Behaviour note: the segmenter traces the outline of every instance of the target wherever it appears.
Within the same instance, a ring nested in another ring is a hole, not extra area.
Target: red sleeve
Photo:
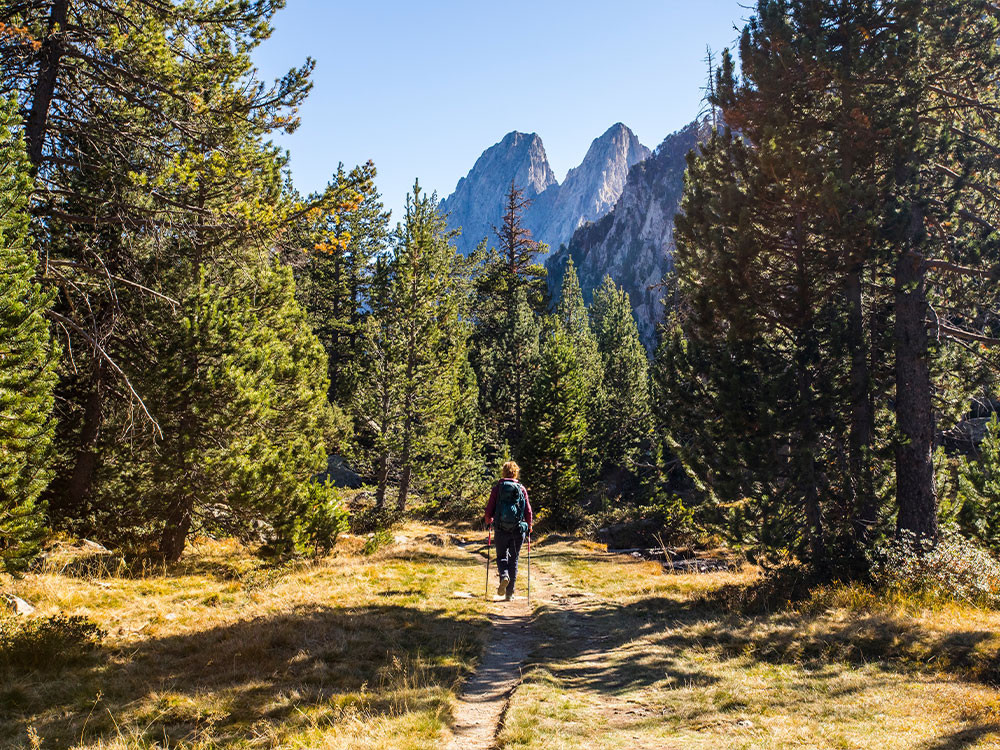
[[[525,520],[529,526],[529,529],[533,524],[533,512],[531,507],[530,500],[528,494],[527,488],[522,486],[524,490],[525,502]]]
[[[492,489],[490,495],[484,516],[484,520],[488,524],[492,523],[495,511],[495,506],[496,506],[498,490],[497,489],[498,485],[496,483]]]

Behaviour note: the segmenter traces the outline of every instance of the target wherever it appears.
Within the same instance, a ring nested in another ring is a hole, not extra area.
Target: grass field
[[[60,612],[88,617],[107,632],[98,647],[72,663],[59,652],[32,670],[7,666],[0,682],[0,747],[144,748],[149,747],[224,748],[435,748],[448,724],[455,686],[476,663],[487,623],[481,600],[453,598],[455,589],[482,590],[482,568],[470,553],[422,540],[433,530],[414,525],[402,530],[411,540],[368,556],[350,553],[350,541],[327,561],[277,568],[262,566],[233,543],[201,543],[177,567],[136,577],[33,574],[14,585],[15,592],[38,606],[37,616]]]
[[[544,634],[535,665],[514,697],[501,738],[503,747],[557,750],[572,748],[898,748],[935,750],[1000,747],[1000,695],[992,683],[1000,661],[1000,614],[953,606],[909,611],[852,588],[820,591],[806,604],[768,615],[744,616],[716,605],[711,594],[722,585],[750,583],[755,574],[663,575],[659,564],[606,558],[580,543],[538,547],[534,559],[559,581],[570,605],[541,607],[536,624]]]
[[[395,543],[371,556],[361,555],[362,540],[349,539],[327,560],[276,567],[264,566],[232,542],[200,542],[177,567],[128,574],[54,564],[13,584],[14,591],[39,607],[33,623],[57,613],[86,617],[105,632],[91,650],[71,650],[60,639],[10,640],[0,657],[0,748],[437,748],[446,745],[457,693],[478,660],[489,625],[482,601],[482,559],[449,543],[448,529],[410,523]],[[751,584],[755,572],[665,576],[658,564],[609,557],[589,543],[563,540],[535,546],[532,558],[537,574],[536,648],[498,738],[501,747],[544,750],[616,748],[877,748],[917,750],[1000,748],[1000,613],[956,606],[925,607],[880,599],[862,589],[836,588],[817,592],[810,601],[766,614],[748,615],[719,604],[719,587]]]

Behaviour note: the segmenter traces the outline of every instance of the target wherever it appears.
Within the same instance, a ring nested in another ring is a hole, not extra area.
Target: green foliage
[[[186,536],[201,517],[247,537],[258,522],[269,523],[288,544],[294,544],[297,532],[289,519],[316,497],[311,478],[326,466],[327,445],[333,441],[331,413],[326,397],[326,357],[294,296],[294,283],[289,269],[265,267],[234,278],[229,285],[209,284],[203,270],[197,284],[186,290],[180,305],[158,330],[158,338],[151,344],[158,367],[142,387],[157,405],[163,439],[136,444],[123,454],[106,445],[105,482],[94,506],[96,526],[117,532],[119,543],[158,545],[161,555],[172,560],[180,556]],[[130,501],[136,494],[146,500],[139,505]]]
[[[588,425],[595,426],[602,424],[607,408],[603,382],[604,378],[604,365],[593,330],[574,263],[572,258],[568,258],[566,264],[555,316],[569,337],[583,378],[586,403],[585,409]],[[598,430],[590,429],[581,469],[581,476],[586,482],[597,477],[606,446],[602,444],[602,435]]]
[[[949,466],[943,451],[938,454],[936,464],[946,469],[939,470],[943,481],[938,493],[941,500],[940,514],[943,525],[957,528],[962,535],[983,544],[995,555],[1000,554],[1000,452],[1000,423],[995,413],[988,423],[985,437],[977,449],[978,455],[972,458],[961,456],[956,459],[953,466]]]
[[[456,253],[435,195],[424,194],[417,183],[407,202],[405,221],[397,231],[391,256],[377,262],[371,287],[371,313],[362,332],[364,372],[354,405],[358,423],[369,444],[365,463],[373,468],[377,481],[377,505],[383,505],[390,479],[398,479],[397,507],[402,511],[414,486],[432,499],[460,495],[470,490],[469,476],[477,477],[481,474],[472,441],[477,429],[477,417],[471,405],[476,383],[467,358],[468,323],[462,314],[467,301],[464,260]]]
[[[400,523],[403,519],[404,515],[395,508],[375,505],[354,510],[350,516],[349,521],[351,532],[355,534],[370,534],[377,531],[391,529]]]
[[[640,475],[639,464],[651,465],[652,453],[651,436],[652,426],[647,353],[641,342],[628,294],[607,276],[594,294],[591,314],[597,347],[603,364],[603,402],[600,409],[600,420],[594,427],[601,453],[602,468],[625,472],[634,477]]]
[[[349,528],[349,513],[344,502],[343,492],[334,487],[329,480],[323,483],[315,481],[308,483],[303,494],[301,509],[291,509],[286,522],[291,528],[281,528],[282,533],[279,539],[285,543],[287,547],[299,553],[311,553],[317,556],[327,553],[335,546],[339,535]]]
[[[572,340],[558,323],[554,330],[544,338],[540,356],[540,363],[525,417],[526,431],[521,451],[525,464],[524,473],[525,483],[530,485],[537,509],[544,511],[555,525],[562,527],[578,524],[582,516],[580,472],[588,430],[586,415],[586,390],[583,372],[576,357]]]
[[[390,529],[386,528],[380,528],[370,533],[367,537],[365,543],[362,548],[362,554],[369,556],[375,554],[376,552],[392,543],[393,539],[393,535]]]
[[[473,256],[477,265],[470,315],[474,326],[471,338],[470,357],[479,385],[479,407],[486,423],[489,458],[494,458],[503,443],[517,445],[525,433],[524,415],[538,358],[538,337],[542,329],[541,318],[548,306],[545,266],[537,262],[537,255],[548,251],[547,247],[533,241],[529,230],[522,226],[523,213],[530,203],[513,183],[506,201],[502,227],[497,229],[498,246],[487,249],[483,244]]]
[[[973,541],[955,533],[945,532],[940,540],[917,539],[906,533],[873,551],[874,563],[872,572],[875,585],[887,592],[925,601],[956,601],[970,603],[978,606],[997,607],[1000,603],[1000,562],[988,551]]]
[[[301,239],[305,256],[297,276],[297,295],[308,312],[314,330],[326,350],[329,364],[330,402],[347,408],[354,400],[362,367],[357,354],[370,300],[370,289],[375,258],[385,253],[389,244],[389,217],[374,186],[376,170],[370,162],[347,173],[340,165],[333,184],[340,199],[326,210],[307,216]]]
[[[51,296],[42,290],[36,280],[37,257],[28,240],[29,168],[22,141],[15,133],[16,110],[12,102],[0,102],[0,572],[22,572],[37,552],[43,523],[44,507],[39,498],[50,479],[51,444],[54,427],[52,415],[55,362],[45,315],[51,304]]]

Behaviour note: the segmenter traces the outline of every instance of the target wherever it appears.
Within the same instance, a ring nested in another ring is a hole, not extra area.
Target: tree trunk
[[[862,267],[859,265],[850,271],[847,276],[845,294],[848,307],[848,343],[851,354],[850,375],[850,400],[849,453],[848,461],[851,477],[851,504],[856,547],[861,551],[869,545],[877,519],[877,510],[872,463],[872,452],[874,437],[874,410],[871,395],[871,377],[864,321],[864,304],[862,286]]]
[[[176,562],[180,558],[185,546],[187,535],[190,529],[192,520],[191,509],[191,502],[185,498],[174,500],[169,508],[161,538],[159,550],[164,560],[168,562]]]
[[[403,466],[400,482],[397,503],[397,509],[401,512],[405,511],[411,477],[411,467],[407,458]]]
[[[49,110],[55,91],[63,49],[63,36],[66,30],[69,8],[69,0],[55,0],[51,5],[47,35],[43,42],[39,55],[40,63],[30,111],[27,119],[25,131],[29,158],[36,168],[40,165],[43,153]]]
[[[901,255],[896,266],[895,293],[895,323],[894,334],[896,381],[895,414],[899,436],[896,449],[897,521],[897,535],[910,531],[917,539],[935,540],[938,534],[937,505],[934,482],[932,455],[934,431],[931,383],[928,364],[926,273],[925,260],[919,253],[909,250]]]
[[[379,456],[378,467],[376,477],[377,481],[376,500],[376,508],[381,509],[384,507],[388,481],[389,467],[389,457],[386,451]]]
[[[96,446],[103,420],[103,363],[99,362],[95,369],[94,381],[85,403],[79,445],[75,462],[66,491],[65,503],[67,510],[71,513],[81,510],[92,486],[97,464]]]
[[[811,561],[815,570],[822,571],[827,567],[824,526],[817,483],[815,454],[817,441],[813,411],[813,369],[816,365],[811,329],[801,332],[798,361],[798,405],[799,413],[798,480],[806,516]]]
[[[401,512],[405,511],[412,472],[412,450],[414,421],[411,415],[408,415],[403,427],[404,435],[403,446],[400,461],[402,471],[399,484],[397,502],[397,509]]]

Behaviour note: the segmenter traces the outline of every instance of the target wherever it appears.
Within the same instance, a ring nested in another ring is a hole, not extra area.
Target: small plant
[[[384,528],[375,531],[369,534],[362,549],[362,554],[367,555],[372,555],[380,549],[390,544],[393,540],[393,535],[390,529]]]
[[[64,665],[81,659],[100,642],[105,632],[89,619],[81,616],[54,615],[46,618],[22,619],[10,617],[0,618],[0,669],[41,669]]]
[[[984,548],[975,542],[953,531],[944,533],[936,544],[929,540],[921,540],[909,534],[892,541],[878,551],[872,567],[874,584],[885,591],[934,600],[951,600],[992,607],[1000,606],[1000,563]]]

